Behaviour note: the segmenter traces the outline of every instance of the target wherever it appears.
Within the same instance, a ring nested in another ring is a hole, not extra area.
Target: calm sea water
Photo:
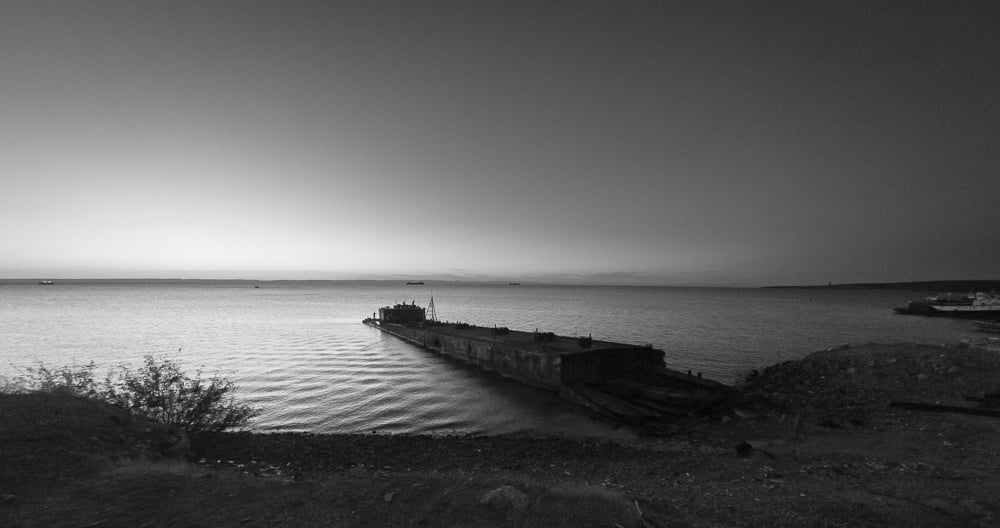
[[[746,289],[475,285],[459,283],[407,286],[401,283],[303,282],[231,282],[129,283],[74,283],[62,281],[56,285],[0,284],[0,375],[9,378],[38,361],[53,367],[93,361],[102,367],[138,363],[147,353],[177,359],[186,371],[223,375],[238,383],[240,398],[265,409],[253,426],[261,431],[453,433],[495,434],[529,430],[553,434],[602,434],[604,426],[569,408],[555,396],[440,357],[360,324],[380,306],[413,299],[424,306],[433,294],[439,319],[577,335],[636,344],[650,344],[667,352],[667,365],[731,383],[740,373],[843,343],[896,342],[944,343],[977,337],[968,321],[894,315],[891,308],[914,296],[907,292]]]

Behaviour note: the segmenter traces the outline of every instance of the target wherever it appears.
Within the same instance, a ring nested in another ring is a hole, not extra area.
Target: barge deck
[[[582,337],[559,336],[549,332],[532,332],[423,320],[423,307],[405,304],[382,308],[378,315],[362,321],[367,325],[426,349],[499,374],[526,384],[557,392],[561,397],[621,423],[638,427],[650,433],[668,433],[676,431],[684,421],[709,413],[736,391],[733,387],[696,375],[667,368],[664,362],[665,353],[651,346],[629,345]]]

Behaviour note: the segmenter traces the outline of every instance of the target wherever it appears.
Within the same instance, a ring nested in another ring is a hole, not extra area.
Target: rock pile
[[[802,359],[778,364],[749,377],[743,387],[747,394],[756,395],[787,411],[812,410],[834,417],[856,416],[871,407],[883,407],[893,400],[917,400],[948,404],[961,404],[969,398],[981,398],[1000,391],[1000,353],[965,345],[943,346],[908,344],[870,344],[856,347],[846,345],[814,353]]]

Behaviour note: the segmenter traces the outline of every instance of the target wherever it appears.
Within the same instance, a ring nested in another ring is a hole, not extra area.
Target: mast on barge
[[[433,297],[431,297],[429,303],[428,307],[426,309],[426,318],[428,321],[437,322],[437,318],[435,306]]]

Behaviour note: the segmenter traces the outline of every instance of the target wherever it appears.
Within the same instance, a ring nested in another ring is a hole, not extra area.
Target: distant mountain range
[[[1000,291],[1000,280],[942,280],[934,281],[895,282],[881,283],[856,283],[800,286],[769,286],[764,288],[826,289],[857,290],[897,290],[920,291],[947,292]]]

